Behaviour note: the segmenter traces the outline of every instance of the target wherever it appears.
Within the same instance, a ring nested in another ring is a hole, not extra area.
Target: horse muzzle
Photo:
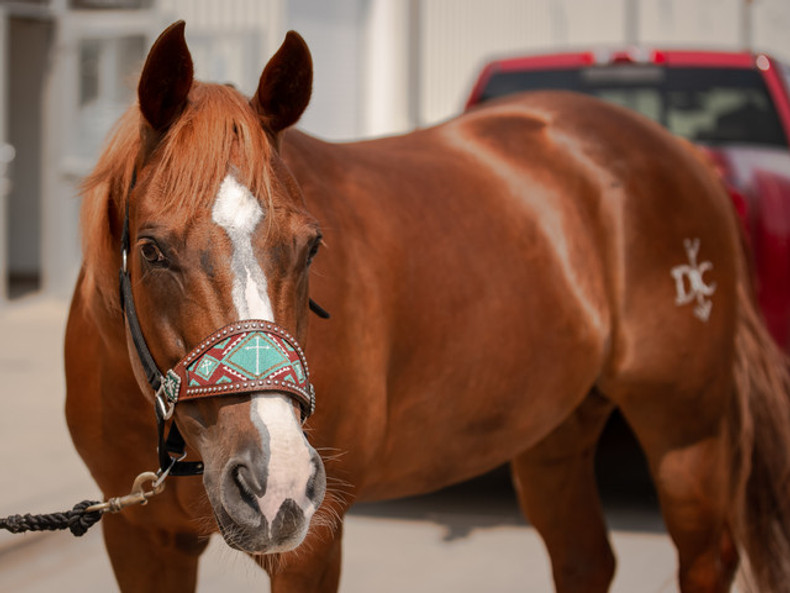
[[[204,484],[222,535],[230,546],[249,553],[262,554],[287,551],[298,546],[306,535],[313,515],[322,502],[326,487],[325,469],[318,453],[311,447],[302,433],[291,403],[286,396],[271,394],[255,394],[248,405],[234,405],[235,410],[227,410],[217,429],[222,438],[205,440],[201,452],[205,462]],[[224,428],[231,422],[236,430]]]
[[[249,396],[248,403],[223,406],[228,411],[220,418],[212,439],[202,439],[201,454],[204,460],[204,483],[220,529],[228,544],[245,552],[264,553],[286,551],[295,547],[304,539],[312,516],[322,501],[325,490],[325,471],[319,455],[307,442],[300,424],[313,412],[315,400],[305,356],[295,339],[277,324],[260,320],[244,320],[222,328],[200,343],[172,369],[167,373],[158,397],[159,404],[172,407],[183,401],[239,395]],[[301,423],[297,417],[296,403],[301,413]]]

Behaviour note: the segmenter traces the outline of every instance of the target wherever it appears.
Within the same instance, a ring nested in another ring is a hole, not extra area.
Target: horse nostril
[[[256,488],[254,480],[248,467],[244,465],[237,465],[232,470],[232,477],[236,484],[243,499],[248,502],[255,502],[256,492],[261,490],[259,486]]]
[[[225,466],[221,483],[221,491],[220,495],[223,506],[228,514],[238,523],[251,526],[258,526],[262,522],[258,500],[266,491],[266,472],[244,459],[237,458],[232,460]]]
[[[318,507],[324,496],[326,487],[325,482],[325,470],[319,454],[313,450],[311,454],[311,458],[312,472],[306,486],[305,496]]]

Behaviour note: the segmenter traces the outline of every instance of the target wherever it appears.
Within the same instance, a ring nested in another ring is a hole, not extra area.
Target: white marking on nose
[[[270,448],[268,466],[268,473],[265,495],[258,500],[261,513],[266,517],[270,529],[283,502],[290,498],[301,507],[306,519],[309,519],[315,509],[310,501],[306,500],[307,485],[314,471],[310,448],[303,435],[294,413],[292,401],[286,396],[272,394],[267,396],[254,395],[251,415],[257,415],[265,425],[268,431]]]
[[[240,320],[254,318],[273,321],[273,311],[267,290],[267,280],[254,253],[252,245],[252,236],[258,224],[264,217],[264,211],[250,191],[229,174],[222,180],[212,211],[212,219],[226,231],[233,245],[231,264],[233,272],[232,298]]]
[[[305,517],[305,527],[315,508],[311,501],[306,500],[307,485],[314,471],[311,459],[311,448],[304,437],[291,400],[287,396],[268,393],[253,395],[250,414],[253,424],[262,423],[269,436],[261,434],[261,442],[269,442],[268,474],[265,495],[259,499],[259,506],[270,527],[284,501],[290,497],[301,507]],[[226,231],[232,243],[233,249],[231,264],[233,275],[232,299],[239,319],[259,319],[274,321],[273,309],[267,292],[267,279],[254,253],[252,242],[253,233],[266,214],[250,191],[229,174],[221,183],[212,211],[212,219]]]

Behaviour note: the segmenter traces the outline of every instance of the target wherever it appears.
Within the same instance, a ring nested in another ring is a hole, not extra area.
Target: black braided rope
[[[85,509],[99,503],[86,500],[77,504],[69,511],[57,513],[34,515],[29,514],[21,515],[14,515],[0,519],[0,529],[4,529],[12,533],[21,533],[29,531],[53,531],[69,529],[73,535],[78,537],[83,535],[87,530],[101,519],[102,511],[94,511],[86,514]]]

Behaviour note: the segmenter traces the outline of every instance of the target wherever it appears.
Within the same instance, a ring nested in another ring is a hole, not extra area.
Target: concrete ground
[[[346,521],[341,592],[430,593],[449,591],[552,592],[547,558],[538,534],[521,519],[501,475],[429,496],[395,502],[358,505]],[[63,415],[64,391],[62,348],[67,303],[31,297],[0,309],[0,360],[0,517],[20,513],[46,513],[65,510],[82,499],[101,497],[70,442]],[[117,590],[101,539],[101,530],[97,527],[80,539],[67,532],[14,535],[0,531],[0,592],[31,593],[109,592]],[[610,504],[607,511],[619,564],[614,593],[654,593],[675,591],[675,555],[654,505],[620,499]],[[201,565],[198,592],[269,591],[266,576],[243,555],[231,550],[215,537]]]

